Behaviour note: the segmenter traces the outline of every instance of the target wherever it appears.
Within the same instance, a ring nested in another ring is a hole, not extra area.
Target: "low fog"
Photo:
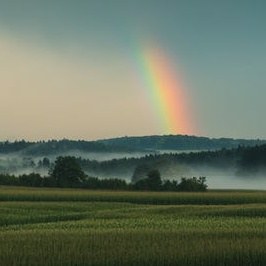
[[[223,170],[212,168],[205,167],[203,168],[198,168],[191,170],[192,176],[206,176],[207,180],[208,188],[211,189],[233,189],[256,190],[266,190],[266,172],[262,171],[259,171],[259,174],[245,175],[238,175],[236,169],[234,168]]]
[[[266,190],[266,176],[247,178],[248,177],[230,176],[226,176],[220,175],[222,176],[214,176],[208,177],[207,182],[209,190],[210,189],[236,189],[255,190]]]
[[[139,158],[152,153],[150,152],[104,152],[81,152],[77,150],[73,150],[63,154],[65,156],[70,156],[79,157],[85,159],[100,161],[108,161],[114,159],[133,158]],[[59,155],[53,155],[48,157],[54,160]]]
[[[256,171],[256,174],[237,174],[237,169],[233,167],[226,169],[211,168],[207,166],[199,166],[184,164],[179,164],[177,163],[168,167],[160,164],[157,169],[161,172],[162,179],[174,179],[179,180],[183,177],[194,177],[205,176],[207,179],[207,184],[209,189],[234,189],[257,190],[266,190],[266,173],[265,169],[261,169],[261,171]],[[15,153],[7,155],[0,155],[0,173],[7,173],[16,175],[27,174],[34,172],[39,173],[43,176],[48,175],[49,170],[48,168],[38,167],[39,160],[43,160],[44,156],[26,157],[19,153]],[[154,152],[130,152],[126,153],[100,152],[82,152],[73,150],[63,154],[53,154],[45,157],[49,159],[51,164],[54,162],[57,156],[73,156],[91,160],[95,160],[101,162],[107,162],[113,159],[132,158],[140,158],[150,154],[154,154]],[[85,171],[88,175],[100,178],[119,178],[130,182],[135,168],[135,166],[133,165],[129,167],[121,166],[114,169],[103,170],[102,172],[94,172],[87,169]],[[173,151],[160,151],[159,154],[168,153],[173,153]]]
[[[38,162],[44,158],[48,158],[52,164],[58,156],[73,156],[77,158],[87,159],[93,161],[93,160],[101,162],[105,161],[109,161],[114,159],[133,158],[140,158],[150,154],[154,154],[154,152],[82,152],[78,150],[73,150],[67,152],[47,155],[45,156],[25,156],[24,154],[17,152],[18,153],[4,154],[0,155],[0,173],[7,173],[16,175],[27,174],[34,172],[43,175],[47,175],[49,170],[50,169],[37,168]],[[103,178],[112,177],[117,177],[117,173],[112,174],[114,175],[108,176],[104,175]],[[128,179],[129,172],[126,176],[119,176],[118,178],[124,179]],[[87,174],[91,174],[88,171]]]

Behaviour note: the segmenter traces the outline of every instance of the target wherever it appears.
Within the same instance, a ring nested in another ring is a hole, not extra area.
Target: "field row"
[[[146,266],[165,265],[174,266],[178,265],[205,266],[224,265],[258,266],[266,265],[266,193],[252,191],[227,192],[185,193],[140,192],[121,192],[95,191],[67,189],[34,189],[1,187],[0,195],[0,265],[17,266],[90,266]]]
[[[178,232],[150,231],[141,230],[133,232],[74,232],[45,230],[41,231],[15,232],[1,235],[0,250],[0,257],[1,265],[18,266],[37,266],[68,266],[81,265],[85,266],[122,265],[148,265],[191,265],[196,266],[233,265],[250,266],[265,265],[266,257],[265,248],[266,242],[265,237],[253,236],[223,235],[195,234],[192,232],[188,234],[179,234]]]
[[[266,191],[229,191],[219,192],[215,191],[201,192],[154,192],[140,192],[118,191],[103,191],[79,189],[37,188],[9,187],[0,187],[0,201],[69,201],[73,202],[77,201],[92,202],[122,202],[140,204],[176,205],[175,204],[183,205],[187,204],[194,205],[194,204],[201,205],[220,205],[239,204],[262,203],[266,203]]]
[[[0,257],[1,265],[21,265],[25,266],[38,265],[42,266],[47,265],[162,265],[261,265],[266,259],[265,247],[266,243],[266,204],[255,204],[226,206],[182,206],[138,205],[126,203],[80,202],[0,202],[1,213],[0,220]]]
[[[238,231],[240,228],[248,231],[252,230],[256,230],[266,235],[265,218],[266,220],[266,204],[255,204],[226,206],[191,206],[187,205],[183,206],[147,205],[139,205],[123,203],[77,203],[61,202],[57,203],[45,202],[2,202],[0,205],[0,230],[2,231],[29,229],[59,229],[70,230],[78,229],[103,231],[105,229],[111,230],[116,229],[122,230],[139,229],[181,230],[208,228],[218,232],[222,227],[222,230],[233,230]],[[256,228],[252,228],[255,221],[256,223]]]

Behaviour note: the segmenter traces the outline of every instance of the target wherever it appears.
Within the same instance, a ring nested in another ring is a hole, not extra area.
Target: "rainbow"
[[[153,103],[156,112],[159,116],[162,132],[160,133],[169,134],[191,134],[193,133],[190,109],[189,108],[186,94],[186,90],[182,82],[182,81],[165,52],[158,48],[148,46],[148,49],[142,49],[141,57],[145,83],[145,86],[148,91],[149,97]]]

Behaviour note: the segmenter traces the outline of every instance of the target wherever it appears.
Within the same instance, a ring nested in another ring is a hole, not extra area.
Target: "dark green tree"
[[[43,179],[40,174],[36,173],[32,173],[28,174],[24,174],[18,177],[19,183],[22,186],[39,187],[43,186],[42,185],[42,181]]]
[[[76,187],[80,186],[85,179],[86,178],[86,174],[84,173],[75,157],[69,156],[61,156],[56,159],[54,166],[51,170],[50,173],[51,177],[55,179],[56,183],[57,186],[62,187]]]
[[[157,191],[161,190],[162,186],[162,182],[160,172],[157,170],[150,170],[147,175],[147,178],[137,181],[132,187],[138,190],[146,190]]]
[[[151,189],[152,190],[160,190],[162,185],[162,181],[160,172],[157,170],[151,170],[150,172],[149,170],[147,177],[148,175],[148,180],[149,186]]]
[[[137,165],[132,176],[131,182],[134,184],[135,183],[140,180],[148,178],[147,177],[148,173],[152,170],[151,166],[150,166],[147,164],[139,164],[141,165]]]
[[[46,157],[45,157],[41,160],[39,160],[38,164],[38,168],[44,168],[49,169],[51,165],[50,162],[50,160]]]
[[[202,177],[196,178],[197,177],[193,177],[191,178],[181,178],[181,182],[177,185],[179,191],[205,191],[207,190],[206,177]]]
[[[165,191],[177,191],[178,189],[178,182],[175,180],[169,181],[171,180],[164,180],[162,186],[162,190]]]

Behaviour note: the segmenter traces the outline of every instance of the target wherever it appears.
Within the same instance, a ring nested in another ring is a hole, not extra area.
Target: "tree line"
[[[98,152],[105,151],[103,152],[120,151],[134,151],[179,150],[212,150],[225,148],[229,149],[232,148],[236,148],[239,146],[252,146],[265,144],[266,140],[254,139],[247,140],[243,139],[221,138],[217,139],[213,138],[202,137],[182,135],[164,135],[162,136],[126,137],[94,141],[74,140],[63,139],[61,140],[52,140],[32,142],[23,140],[11,142],[9,141],[0,142],[0,154],[5,154],[15,152],[21,152],[28,155],[46,155],[61,152],[67,152],[72,150],[87,151],[85,152],[93,151]]]
[[[122,175],[128,172],[136,172],[135,175],[141,175],[146,174],[147,169],[174,169],[176,165],[182,165],[192,167],[200,167],[205,166],[214,168],[219,170],[230,169],[235,169],[235,174],[252,176],[256,172],[262,171],[266,172],[266,144],[252,147],[239,146],[233,149],[224,149],[212,151],[204,151],[184,153],[156,154],[151,154],[138,158],[131,158],[115,159],[107,161],[98,161],[80,158],[78,160],[84,170],[93,175],[108,175],[115,173]]]
[[[174,178],[177,172],[176,173],[177,166],[181,166],[189,168],[205,167],[206,166],[219,170],[232,169],[233,173],[242,176],[248,176],[252,177],[256,174],[266,173],[266,145],[259,145],[261,146],[247,147],[240,146],[235,149],[225,149],[214,151],[207,151],[176,154],[152,154],[137,158],[132,158],[114,159],[106,161],[100,161],[85,159],[80,157],[76,159],[86,173],[91,176],[112,177],[128,177],[133,175],[137,178],[147,176],[147,171],[154,169],[158,169],[164,177]],[[31,157],[23,157],[18,160],[11,157],[7,160],[0,160],[0,172],[5,173],[15,173],[26,170],[32,172],[41,173],[46,172],[54,166],[54,161],[45,156],[36,163]],[[182,175],[182,171],[180,171],[178,175]]]
[[[148,171],[146,176],[137,180],[133,179],[130,184],[123,180],[115,178],[110,179],[100,179],[96,177],[90,177],[85,174],[76,158],[71,156],[59,156],[50,170],[48,176],[43,177],[37,173],[23,174],[18,176],[6,174],[0,174],[0,185],[26,186],[33,187],[51,187],[74,188],[100,189],[121,190],[135,190],[158,191],[207,191],[206,177],[181,178],[180,182],[173,180],[163,180],[159,171],[155,169],[152,169]]]

